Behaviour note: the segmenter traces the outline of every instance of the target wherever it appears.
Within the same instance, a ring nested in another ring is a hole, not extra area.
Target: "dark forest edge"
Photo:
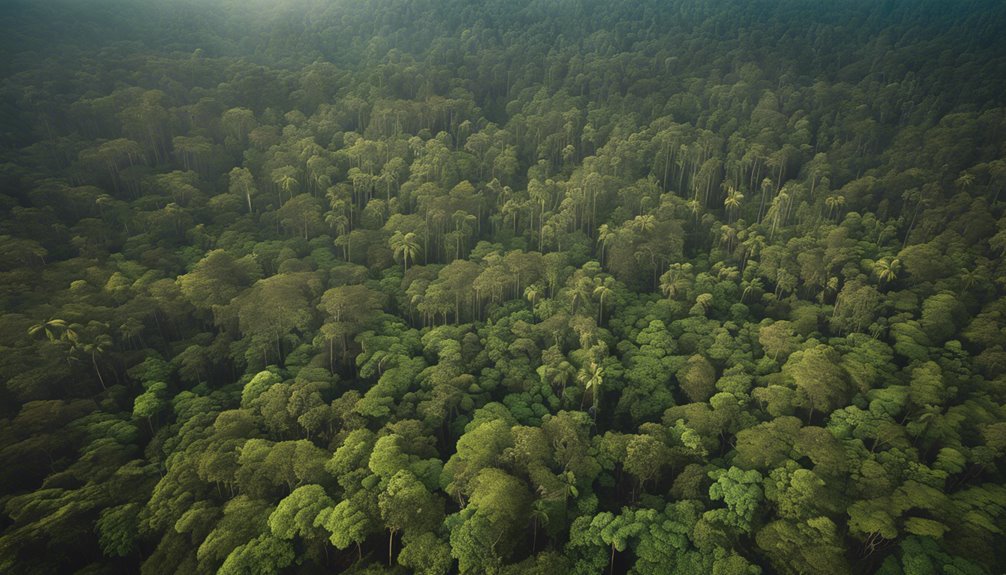
[[[596,574],[992,574],[1006,572],[1006,299],[1006,101],[1006,5],[1000,2],[412,1],[8,2],[0,9],[0,118],[0,571],[7,573],[395,573]]]

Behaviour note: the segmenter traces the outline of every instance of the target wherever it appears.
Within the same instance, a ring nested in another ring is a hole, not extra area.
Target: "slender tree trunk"
[[[908,240],[913,229],[921,202],[917,202],[913,214],[912,219],[906,232],[903,242],[902,249],[904,249],[907,245]]]
[[[390,567],[393,563],[393,541],[395,533],[395,530],[390,530],[389,540],[388,547],[388,564]]]
[[[103,390],[107,390],[106,384],[96,361],[95,353],[93,351],[91,354],[92,362],[93,366],[98,377]]]
[[[538,522],[536,518],[533,523],[533,527],[532,548],[532,555],[534,554],[536,547],[536,541],[537,537],[536,537]]]

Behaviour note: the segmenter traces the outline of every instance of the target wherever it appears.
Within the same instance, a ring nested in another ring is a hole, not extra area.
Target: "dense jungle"
[[[1006,572],[1006,6],[994,0],[637,0],[6,0],[0,10],[0,571],[7,574],[271,574],[994,575]]]

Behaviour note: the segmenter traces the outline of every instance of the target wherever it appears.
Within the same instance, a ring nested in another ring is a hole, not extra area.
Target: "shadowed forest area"
[[[990,0],[752,0],[330,0],[10,1],[0,6],[0,567],[7,574],[384,574],[995,575],[1006,571],[1006,30],[1006,3]]]

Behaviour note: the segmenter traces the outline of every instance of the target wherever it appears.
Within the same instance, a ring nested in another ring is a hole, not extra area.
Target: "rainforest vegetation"
[[[5,0],[0,9],[0,571],[9,574],[392,574],[995,575],[1006,569],[1006,4],[991,0],[721,0],[161,0]]]

